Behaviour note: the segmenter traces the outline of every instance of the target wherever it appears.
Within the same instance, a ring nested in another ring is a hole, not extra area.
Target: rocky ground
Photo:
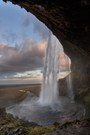
[[[90,135],[90,119],[86,120],[82,120],[82,121],[77,120],[73,122],[68,122],[65,124],[61,126],[60,126],[56,129],[54,129],[56,130],[50,133],[44,134],[47,135]]]
[[[36,123],[24,121],[17,118],[12,118],[14,117],[10,114],[6,114],[4,107],[3,109],[0,109],[0,135],[43,135],[41,134],[48,135],[90,135],[90,118],[85,119],[81,120],[77,120],[72,122],[66,122],[66,123],[62,125],[58,123],[54,123],[53,125],[43,126],[37,125]]]
[[[44,126],[40,126],[35,123],[31,122],[30,123],[26,121],[21,120],[17,118],[12,118],[14,117],[10,114],[6,114],[4,107],[3,109],[0,109],[0,135],[41,135],[45,133],[47,133],[54,130],[57,126],[57,125]]]

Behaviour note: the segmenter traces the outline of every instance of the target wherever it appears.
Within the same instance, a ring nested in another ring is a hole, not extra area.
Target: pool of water
[[[41,125],[45,125],[52,124],[55,122],[59,122],[62,123],[66,121],[77,119],[79,119],[81,117],[86,115],[86,110],[84,105],[82,104],[80,104],[74,101],[72,103],[71,100],[69,98],[62,96],[64,97],[60,97],[60,99],[58,103],[54,105],[50,106],[52,107],[44,106],[40,106],[38,102],[38,97],[32,93],[28,91],[27,94],[28,96],[22,101],[21,102],[14,105],[10,106],[6,108],[7,113],[10,113],[14,115],[12,116],[18,116],[18,117],[28,121],[37,123]]]

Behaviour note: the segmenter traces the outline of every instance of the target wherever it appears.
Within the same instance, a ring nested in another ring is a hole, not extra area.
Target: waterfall
[[[39,101],[40,104],[46,106],[50,105],[55,104],[59,101],[59,95],[57,81],[57,74],[59,71],[59,67],[58,63],[60,55],[59,57],[59,53],[61,49],[61,45],[58,39],[51,33],[49,35],[48,44],[46,50],[45,58],[44,63],[43,79],[43,82],[41,87],[41,91]]]
[[[66,81],[67,81],[67,85],[68,91],[67,89],[68,94],[67,92],[69,99],[70,97],[71,102],[74,102],[74,96],[72,83],[72,79],[71,74],[69,74]]]
[[[71,74],[69,74],[66,80],[67,82],[67,92],[69,99],[70,97],[71,102],[74,102],[74,95],[73,91],[72,78]],[[71,72],[71,61],[69,57],[68,56],[64,59],[68,59],[68,72]]]

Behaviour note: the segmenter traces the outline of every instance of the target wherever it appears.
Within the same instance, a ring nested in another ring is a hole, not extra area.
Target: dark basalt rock
[[[2,117],[6,115],[5,108],[0,108],[0,117]]]
[[[22,131],[20,128],[17,128],[11,131],[6,132],[5,135],[21,135]]]
[[[44,134],[45,135],[66,135],[64,134],[69,135],[90,135],[90,119],[82,121],[77,120],[73,122],[68,122],[65,124],[61,126],[60,126],[54,131],[50,133]]]

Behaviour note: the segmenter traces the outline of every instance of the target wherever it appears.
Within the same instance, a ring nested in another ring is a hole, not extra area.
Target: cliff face
[[[90,50],[90,18],[89,20],[90,12],[90,0],[2,0],[6,2],[9,1],[10,1],[14,4],[16,4],[26,9],[27,11],[32,13],[33,14],[40,20],[47,25],[47,26],[57,37],[61,42],[64,48],[66,54],[71,58],[72,64],[72,77],[74,84],[73,84],[76,89],[80,88],[79,87],[83,88],[85,87],[89,88],[90,87],[89,82],[90,70],[89,72],[90,64],[90,56],[89,58]]]

